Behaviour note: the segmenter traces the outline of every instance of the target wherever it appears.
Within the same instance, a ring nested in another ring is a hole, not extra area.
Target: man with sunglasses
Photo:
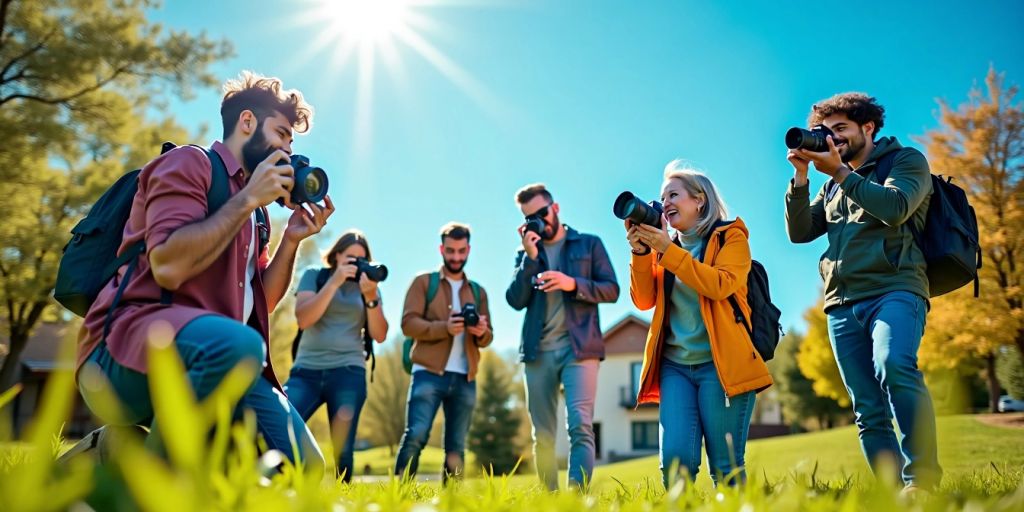
[[[523,248],[517,254],[513,280],[506,292],[506,301],[516,310],[526,309],[520,348],[520,360],[524,362],[528,409],[531,416],[535,461],[539,478],[550,490],[558,490],[557,471],[554,449],[557,424],[557,404],[560,386],[564,387],[570,446],[568,476],[569,488],[581,488],[591,480],[595,456],[595,441],[592,421],[599,363],[605,354],[598,313],[598,303],[615,303],[620,293],[614,271],[603,243],[596,236],[580,233],[560,222],[560,207],[543,184],[532,184],[517,191],[516,202],[527,220],[519,229]]]

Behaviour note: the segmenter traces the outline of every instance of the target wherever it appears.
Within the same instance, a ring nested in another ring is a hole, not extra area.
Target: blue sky
[[[802,327],[802,314],[821,294],[817,263],[825,241],[799,246],[789,243],[784,228],[783,195],[791,173],[782,138],[787,127],[804,124],[811,103],[841,91],[863,91],[877,97],[888,110],[883,135],[895,135],[902,143],[922,147],[912,139],[936,127],[937,98],[959,105],[992,64],[1013,83],[1024,82],[1024,40],[1019,36],[1024,4],[1013,1],[938,2],[863,3],[512,1],[490,2],[461,0],[412,7],[417,36],[431,47],[423,52],[397,38],[388,47],[376,47],[373,68],[353,57],[341,63],[342,45],[338,38],[311,50],[318,38],[334,32],[327,18],[315,14],[319,1],[274,2],[263,0],[196,1],[174,0],[150,15],[174,29],[200,30],[233,41],[237,56],[212,68],[224,80],[246,69],[283,78],[286,87],[301,89],[316,109],[315,128],[293,146],[328,171],[337,212],[315,243],[325,250],[342,230],[353,226],[367,232],[375,258],[389,265],[392,274],[382,286],[386,314],[397,333],[405,289],[415,274],[439,266],[437,229],[450,219],[468,222],[473,228],[472,252],[466,272],[490,292],[497,347],[512,351],[518,344],[522,316],[504,303],[522,218],[512,199],[515,190],[526,183],[545,181],[561,205],[564,222],[603,238],[623,289],[619,302],[600,307],[605,328],[635,309],[628,298],[628,251],[621,223],[611,215],[611,201],[624,189],[650,199],[658,194],[665,163],[681,157],[714,179],[734,215],[742,217],[750,227],[753,256],[766,265],[785,326]],[[189,102],[170,101],[176,120],[194,130],[206,122],[210,140],[219,135],[219,91],[205,89]],[[812,173],[812,187],[819,188],[825,177]]]

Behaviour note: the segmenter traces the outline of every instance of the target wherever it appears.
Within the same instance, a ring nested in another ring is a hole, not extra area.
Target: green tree
[[[163,106],[153,99],[173,95],[187,99],[195,86],[205,87],[217,83],[208,65],[231,54],[229,43],[212,41],[205,36],[167,30],[145,18],[145,11],[157,4],[148,0],[0,0],[0,141],[0,198],[0,217],[5,220],[0,227],[0,308],[10,340],[9,353],[0,372],[0,392],[15,381],[18,362],[33,329],[53,305],[51,298],[59,256],[71,227],[118,174],[141,165],[157,153],[161,141],[191,142],[199,133],[190,134],[171,120],[150,121],[145,114]]]
[[[814,393],[819,396],[832,399],[844,407],[850,407],[849,396],[841,377],[832,349],[828,333],[827,322],[823,307],[823,299],[805,312],[804,318],[807,323],[807,331],[797,353],[797,363],[801,373],[811,380]]]
[[[1006,346],[1000,353],[997,358],[996,371],[999,381],[1002,385],[1014,399],[1020,400],[1024,400],[1024,357],[1021,357],[1020,353],[1014,350],[1010,350]]]
[[[990,68],[985,80],[985,88],[973,87],[966,102],[955,109],[940,100],[939,127],[924,136],[932,172],[951,177],[965,190],[976,213],[984,262],[980,272],[980,297],[975,299],[969,287],[933,300],[933,310],[929,317],[929,332],[922,344],[922,364],[926,369],[983,366],[989,389],[990,410],[995,411],[999,388],[996,372],[996,356],[1002,346],[1015,345],[1024,356],[1024,181],[1024,105],[1017,98],[1018,86],[1006,86],[1004,75]]]
[[[769,362],[769,367],[778,387],[778,394],[784,417],[789,424],[806,426],[812,419],[818,429],[827,429],[837,425],[850,415],[848,408],[841,406],[834,398],[820,396],[814,392],[812,381],[801,372],[796,360],[797,355],[805,341],[805,336],[791,328],[781,341],[775,358]]]
[[[376,446],[388,446],[390,455],[395,455],[395,449],[400,441],[405,429],[405,414],[411,377],[404,371],[402,359],[402,338],[400,333],[384,344],[384,349],[377,352],[377,366],[372,385],[368,386],[367,400],[361,413],[358,435],[369,440]]]
[[[522,448],[516,441],[521,417],[515,409],[513,382],[514,367],[491,350],[482,351],[478,377],[478,398],[468,437],[468,447],[475,455],[477,464],[487,471],[493,470],[494,474],[507,474],[514,469],[519,459]]]

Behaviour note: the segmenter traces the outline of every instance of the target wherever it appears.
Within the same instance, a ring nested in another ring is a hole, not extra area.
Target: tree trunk
[[[19,330],[12,329],[10,339],[9,353],[7,354],[0,372],[0,392],[6,391],[16,383],[18,379],[18,372],[21,355],[28,341],[28,337],[26,333]]]
[[[989,396],[989,405],[991,413],[998,413],[998,402],[1000,394],[1000,386],[998,382],[995,369],[996,363],[995,354],[991,354],[985,357],[986,363],[986,379],[988,384]]]

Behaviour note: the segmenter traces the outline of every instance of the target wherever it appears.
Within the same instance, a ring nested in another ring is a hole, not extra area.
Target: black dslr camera
[[[815,126],[810,130],[806,130],[798,127],[791,128],[786,132],[785,139],[786,146],[790,149],[804,149],[814,152],[828,152],[829,148],[826,138],[829,136],[835,137],[833,132],[824,125],[820,124]]]
[[[465,327],[475,327],[480,322],[480,317],[474,304],[467,304],[462,307],[462,311],[454,316],[463,318]]]
[[[366,258],[354,258],[353,264],[357,267],[356,275],[349,280],[358,282],[364,272],[371,281],[380,282],[386,280],[388,273],[388,268],[383,264],[376,262],[369,262]]]
[[[310,165],[308,157],[296,154],[290,156],[290,161],[282,159],[276,165],[292,165],[294,172],[294,185],[291,191],[290,199],[292,204],[311,203],[318,203],[324,200],[328,191],[328,180],[326,172],[321,168]],[[284,205],[283,199],[277,199],[278,204]]]
[[[532,215],[526,219],[525,232],[534,232],[541,237],[546,226],[544,219],[536,215]]]
[[[645,203],[630,192],[627,191],[620,194],[615,201],[613,205],[613,212],[618,219],[628,220],[636,224],[645,224],[660,229],[662,226],[663,204],[658,201],[653,201]]]

